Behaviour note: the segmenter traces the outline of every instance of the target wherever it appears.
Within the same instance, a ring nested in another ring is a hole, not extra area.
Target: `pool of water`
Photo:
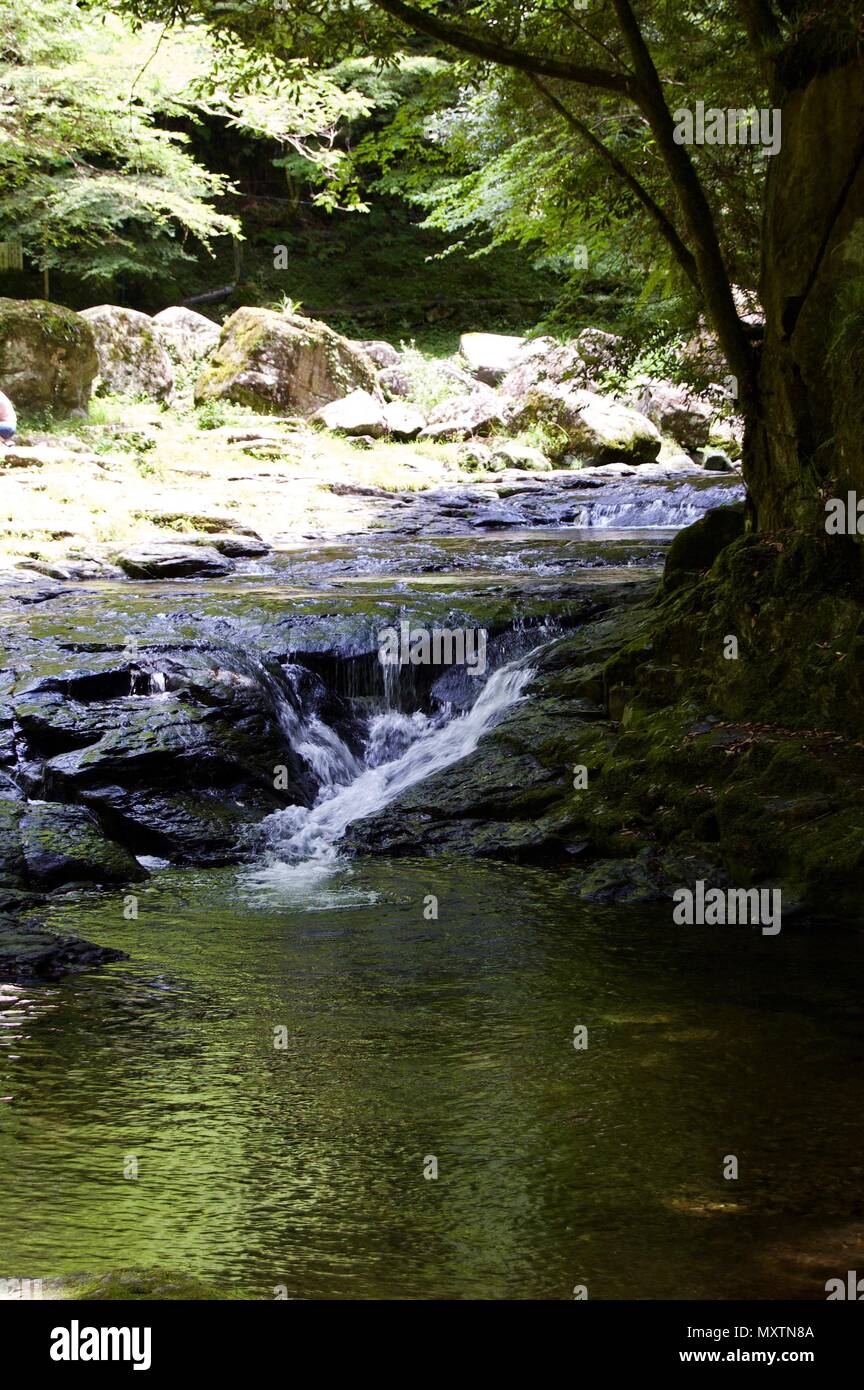
[[[307,1298],[570,1298],[578,1284],[593,1298],[824,1297],[824,1278],[845,1271],[849,1222],[861,1214],[862,939],[842,934],[760,936],[742,928],[674,928],[667,913],[585,907],[569,894],[566,877],[533,869],[427,860],[344,864],[308,880],[234,869],[157,871],[138,891],[138,920],[125,919],[122,893],[69,895],[55,904],[48,921],[129,951],[131,959],[54,985],[0,988],[0,1201],[3,1275],[35,1278],[153,1263],[181,1268],[253,1296]],[[738,1180],[722,1176],[729,1155],[738,1159]]]

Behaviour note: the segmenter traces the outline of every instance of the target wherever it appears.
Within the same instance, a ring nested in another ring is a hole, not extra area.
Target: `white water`
[[[530,668],[510,664],[493,673],[470,709],[443,723],[442,716],[404,715],[391,711],[376,717],[370,726],[365,767],[345,785],[343,763],[337,771],[335,757],[330,765],[332,780],[324,786],[314,807],[290,807],[271,815],[264,823],[270,846],[271,863],[243,876],[248,885],[278,890],[281,895],[300,900],[341,864],[338,844],[349,824],[377,813],[409,788],[471,754],[481,739],[519,699],[533,672]]]

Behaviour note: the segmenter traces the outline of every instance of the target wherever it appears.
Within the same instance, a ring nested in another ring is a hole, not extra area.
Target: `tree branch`
[[[553,109],[558,113],[571,129],[601,157],[627,186],[652,218],[660,234],[666,241],[684,272],[696,289],[701,292],[701,286],[697,264],[693,255],[681,239],[670,219],[644,186],[614,153],[533,74],[529,74],[529,80]]]
[[[401,0],[372,0],[375,5],[408,27],[423,33],[471,56],[528,73],[633,97],[634,80],[628,74],[588,65],[584,66],[567,61],[532,53],[500,43],[493,36],[471,32],[440,18],[430,11],[419,9]]]
[[[673,184],[698,268],[701,289],[710,315],[731,369],[738,379],[743,403],[756,398],[756,356],[736,308],[711,208],[695,167],[684,145],[675,142],[673,120],[665,99],[661,81],[629,0],[611,0],[617,20],[632,60],[637,83],[635,97],[651,128]]]

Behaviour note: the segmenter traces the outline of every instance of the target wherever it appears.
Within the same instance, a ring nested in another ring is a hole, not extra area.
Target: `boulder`
[[[461,446],[457,455],[457,462],[459,466],[467,471],[475,472],[490,471],[502,471],[502,466],[499,461],[493,459],[493,453],[490,447],[477,441],[472,441]]]
[[[4,787],[0,802],[0,888],[19,885],[23,883],[25,875],[25,867],[20,838],[20,821],[27,807],[20,793]]]
[[[427,425],[420,433],[420,437],[438,441],[461,441],[476,434],[488,434],[494,426],[501,426],[504,422],[501,403],[497,395],[488,388],[481,388],[468,395],[448,397],[430,412]]]
[[[204,545],[187,545],[154,542],[129,548],[116,556],[116,562],[128,577],[154,580],[181,577],[217,577],[231,572],[233,568],[231,560],[214,548]]]
[[[613,365],[620,340],[616,336],[598,329],[586,328],[569,343],[561,344],[549,337],[528,340],[518,352],[515,363],[501,383],[501,393],[517,402],[524,398],[530,390],[546,385],[589,388],[594,386],[601,373]]]
[[[539,449],[514,441],[507,441],[496,444],[492,452],[493,469],[496,462],[503,469],[509,468],[518,470],[539,472],[552,470],[552,465],[548,458]]]
[[[221,334],[221,327],[203,315],[185,307],[175,306],[164,309],[152,317],[152,322],[157,326],[160,339],[171,357],[178,363],[186,365],[207,357],[218,345]]]
[[[149,316],[134,310],[112,305],[101,305],[82,311],[81,317],[89,323],[94,333],[99,360],[99,389],[103,391],[143,396],[158,400],[169,400],[174,388],[174,369],[158,330]]]
[[[398,365],[382,370],[378,375],[378,386],[387,399],[411,399],[420,405],[440,401],[449,394],[470,394],[481,386],[470,374],[451,361],[424,358],[420,353],[412,350],[403,354]],[[483,391],[490,388],[483,386]]]
[[[392,401],[384,403],[383,414],[387,433],[395,439],[400,440],[410,440],[416,437],[424,427],[426,423],[426,418],[418,409],[409,403],[402,401]]]
[[[50,411],[58,416],[86,410],[99,364],[93,330],[75,311],[44,301],[0,298],[0,387],[9,397],[19,412]]]
[[[398,365],[400,361],[400,352],[388,342],[379,340],[360,340],[353,343],[356,348],[372,361],[375,366],[380,369],[387,369]]]
[[[712,419],[707,443],[726,453],[731,459],[740,459],[743,448],[743,422],[737,418],[719,418]]]
[[[93,809],[107,832],[140,854],[157,854],[187,862],[223,862],[248,851],[248,828],[287,803],[311,805],[318,784],[303,756],[292,748],[281,725],[282,702],[293,698],[276,666],[263,673],[239,651],[232,652],[233,668],[224,667],[225,654],[196,651],[179,657],[160,652],[155,686],[146,669],[133,662],[113,672],[41,679],[15,699],[15,715],[32,766],[41,760],[40,786],[46,796]],[[11,800],[6,804],[11,830],[8,837],[10,882],[18,875],[13,824],[31,809]]]
[[[358,389],[374,391],[376,373],[371,361],[348,340],[316,320],[260,308],[245,307],[236,311],[225,323],[218,346],[195,384],[195,402],[219,398],[268,414],[309,416],[322,407]]]
[[[492,387],[498,385],[514,365],[526,341],[523,337],[489,333],[474,332],[463,334],[460,339],[460,352],[473,376]]]
[[[668,471],[685,471],[692,472],[697,469],[699,465],[696,462],[689,454],[683,453],[676,453],[661,461],[663,468]],[[658,467],[662,465],[658,462]]]
[[[310,418],[310,422],[320,424],[328,429],[350,435],[380,437],[388,430],[382,403],[366,390],[359,389],[342,398],[331,402],[314,412]]]
[[[700,459],[702,467],[709,471],[724,472],[734,472],[734,466],[730,458],[720,449],[709,447],[703,450]]]
[[[84,807],[54,803],[28,805],[20,823],[21,842],[28,883],[38,888],[51,888],[74,882],[121,883],[146,877],[145,872],[127,849],[106,839],[95,816]]]
[[[223,535],[213,535],[207,537],[207,541],[222,555],[231,559],[238,558],[253,558],[262,556],[269,553],[272,547],[261,538],[254,534],[246,534],[238,532],[231,532]]]
[[[615,365],[623,340],[616,335],[597,328],[589,327],[580,331],[573,342],[579,353],[589,376],[596,376],[610,369]]]
[[[501,382],[501,394],[515,401],[520,401],[532,389],[542,384],[558,385],[572,381],[581,386],[584,378],[584,361],[574,344],[561,345],[552,337],[541,337],[527,342],[519,352],[515,364]]]
[[[635,464],[651,462],[658,457],[662,441],[656,426],[644,415],[621,403],[587,390],[547,385],[529,391],[517,408],[508,414],[510,427],[520,429],[538,422],[557,428],[566,438],[565,451],[571,451],[580,459],[601,463],[619,461]]]
[[[732,507],[720,507],[708,512],[696,522],[676,534],[668,550],[664,570],[664,585],[669,586],[681,572],[701,571],[710,568],[719,553],[745,533],[745,518],[743,506],[736,505]]]
[[[402,364],[396,364],[380,371],[378,377],[378,385],[387,399],[403,399],[411,396],[413,385],[412,374]]]
[[[704,447],[708,442],[713,412],[710,405],[689,393],[684,387],[663,381],[653,381],[645,385],[637,404],[637,409],[654,423],[663,434],[669,436],[685,450],[695,450]]]

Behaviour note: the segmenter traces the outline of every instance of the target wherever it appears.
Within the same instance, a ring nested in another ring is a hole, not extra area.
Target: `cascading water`
[[[265,821],[270,863],[244,875],[248,884],[276,888],[295,896],[330,874],[340,861],[338,843],[350,823],[375,814],[411,787],[472,753],[480,740],[521,697],[533,673],[532,667],[512,662],[491,674],[471,708],[450,717],[446,709],[430,716],[419,711],[407,715],[390,710],[373,717],[369,725],[363,768],[346,748],[352,767],[335,758],[330,780],[325,782],[313,807],[292,806],[273,814]],[[357,773],[348,781],[346,774],[357,767]]]

